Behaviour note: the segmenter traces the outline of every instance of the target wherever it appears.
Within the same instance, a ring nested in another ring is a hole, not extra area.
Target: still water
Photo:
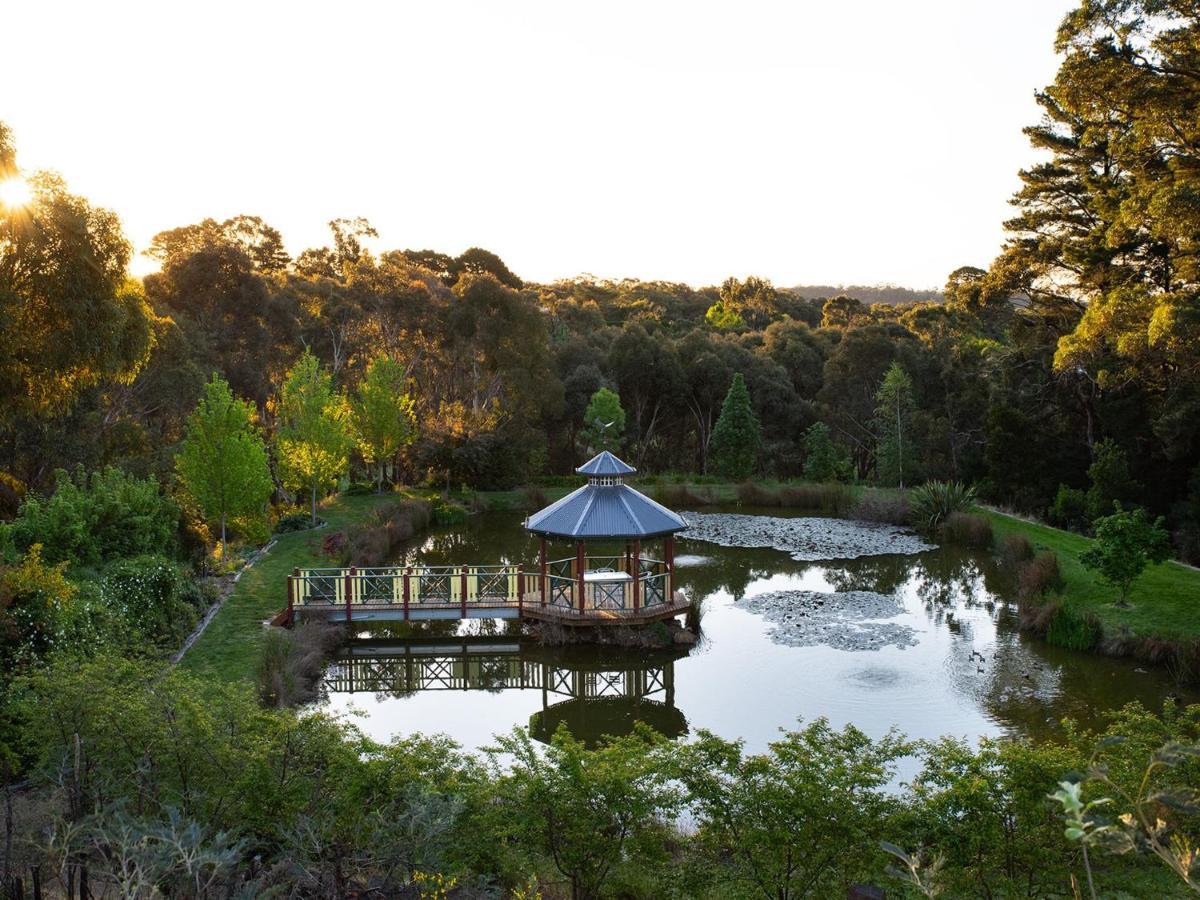
[[[676,588],[702,604],[702,638],[695,646],[659,651],[582,646],[544,647],[521,637],[518,622],[383,623],[363,628],[326,674],[324,703],[330,711],[350,714],[366,733],[380,740],[419,732],[447,734],[470,750],[489,745],[493,736],[520,724],[544,741],[562,721],[584,740],[626,731],[639,720],[674,738],[706,729],[759,751],[783,729],[823,715],[837,727],[850,722],[876,738],[894,727],[912,738],[1054,735],[1065,717],[1089,726],[1103,724],[1103,713],[1136,699],[1155,709],[1170,695],[1195,703],[1200,697],[1180,693],[1165,672],[1132,663],[1054,648],[1016,632],[1011,581],[989,555],[944,548],[910,556],[883,556],[844,561],[798,562],[777,550],[722,547],[679,537]],[[832,591],[862,590],[897,596],[905,610],[891,621],[914,629],[915,645],[858,651],[780,645],[769,638],[770,623],[733,603],[738,598],[785,590]],[[435,530],[405,550],[399,564],[533,563],[537,545],[522,529],[520,513],[480,513],[464,525]]]

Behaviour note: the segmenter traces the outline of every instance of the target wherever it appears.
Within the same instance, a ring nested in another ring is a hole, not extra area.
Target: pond
[[[489,745],[493,736],[523,725],[542,741],[563,721],[585,741],[630,730],[634,721],[646,722],[671,738],[705,729],[760,750],[784,728],[824,715],[837,727],[850,722],[875,738],[895,727],[912,738],[1054,735],[1067,716],[1087,726],[1100,725],[1104,712],[1135,700],[1157,709],[1168,696],[1195,703],[1198,697],[1181,693],[1164,671],[1125,661],[1059,649],[1017,633],[1010,579],[990,555],[944,547],[908,555],[873,556],[850,560],[798,561],[780,550],[729,547],[685,538],[678,539],[676,587],[702,606],[699,643],[656,651],[592,646],[543,647],[524,637],[516,621],[381,623],[356,629],[356,637],[327,670],[323,703],[332,712],[354,714],[361,729],[379,740],[415,733],[445,733],[470,750]],[[523,531],[519,512],[476,514],[464,525],[434,530],[404,550],[400,564],[527,563],[537,559],[536,542]],[[856,591],[893,597],[887,620],[825,619],[825,629],[790,631],[794,606],[781,613],[771,596],[781,591],[805,591],[812,611]],[[860,636],[855,645],[873,649],[845,649],[847,633]],[[776,508],[763,514],[787,516]]]

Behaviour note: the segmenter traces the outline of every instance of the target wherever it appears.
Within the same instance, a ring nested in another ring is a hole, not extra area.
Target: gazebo
[[[674,534],[689,527],[680,516],[626,484],[625,479],[637,470],[605,450],[575,470],[588,478],[585,485],[526,519],[525,528],[539,537],[539,583],[535,608],[527,600],[524,614],[579,624],[634,623],[669,618],[687,609],[685,600],[674,593]],[[573,542],[574,556],[548,561],[547,540]],[[588,556],[588,543],[619,547],[623,541],[624,552]],[[662,559],[643,556],[643,542],[662,539]]]

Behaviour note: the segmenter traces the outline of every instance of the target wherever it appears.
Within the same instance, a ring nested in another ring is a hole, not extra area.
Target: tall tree
[[[52,173],[40,173],[28,179],[30,198],[26,203],[7,205],[0,201],[0,397],[0,419],[23,415],[45,418],[68,410],[84,390],[108,381],[130,381],[150,356],[152,316],[139,286],[126,278],[130,249],[116,215],[68,192],[63,179]],[[19,177],[9,130],[0,122],[0,176]]]
[[[227,537],[227,520],[233,518],[261,513],[273,490],[266,446],[254,423],[254,406],[234,397],[227,382],[218,375],[214,375],[205,387],[199,404],[188,420],[186,435],[175,464],[184,492],[193,499],[208,520],[219,522],[221,548],[224,553]]]
[[[896,484],[904,488],[906,467],[911,477],[913,473],[912,461],[915,457],[911,425],[914,407],[913,384],[909,374],[894,361],[887,371],[875,396],[876,404],[875,424],[878,437],[876,453],[876,476],[884,484]]]
[[[404,364],[383,354],[372,361],[350,401],[350,423],[360,452],[367,463],[376,465],[377,492],[382,493],[385,464],[405,446],[412,443],[416,435],[416,423],[413,398],[407,393],[407,371]]]
[[[347,467],[349,451],[353,443],[345,400],[334,391],[331,376],[322,369],[316,357],[307,351],[288,374],[279,396],[279,427],[275,444],[283,484],[290,490],[309,492],[313,525],[317,524],[317,502],[319,492],[330,489]]]
[[[736,480],[748,478],[755,470],[762,441],[760,424],[754,413],[743,376],[740,372],[735,374],[722,405],[721,413],[713,432],[712,445],[712,457],[718,473],[725,477]]]

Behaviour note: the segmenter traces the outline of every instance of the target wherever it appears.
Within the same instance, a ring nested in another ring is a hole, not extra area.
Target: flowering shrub
[[[116,562],[106,570],[101,582],[102,599],[112,613],[124,621],[135,635],[145,640],[157,642],[162,640],[177,641],[186,635],[196,621],[197,610],[194,604],[187,602],[184,595],[188,581],[179,568],[168,559],[155,556],[143,556]]]

